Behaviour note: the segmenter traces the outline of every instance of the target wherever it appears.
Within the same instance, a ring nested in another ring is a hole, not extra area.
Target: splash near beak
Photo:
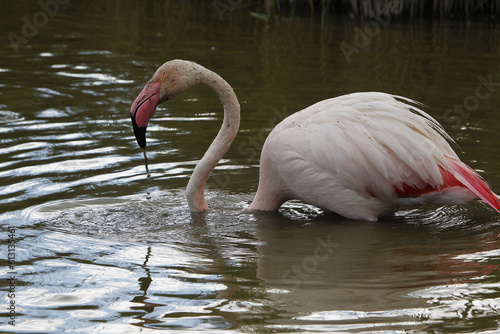
[[[161,82],[149,82],[135,100],[132,105],[130,110],[134,133],[138,144],[141,148],[145,149],[146,145],[146,139],[145,135],[149,120],[155,112],[160,98],[160,88]]]

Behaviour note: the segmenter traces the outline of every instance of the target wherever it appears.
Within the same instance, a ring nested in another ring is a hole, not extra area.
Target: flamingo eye
[[[161,82],[165,81],[165,77],[163,76],[162,75],[159,79],[161,80],[159,81],[163,81]]]

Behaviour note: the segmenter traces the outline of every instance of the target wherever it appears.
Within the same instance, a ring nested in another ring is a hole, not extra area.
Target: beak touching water
[[[155,112],[160,99],[160,86],[162,82],[158,81],[159,82],[148,82],[142,91],[137,97],[133,103],[130,110],[134,133],[138,144],[141,148],[145,149],[146,145],[146,139],[145,135],[149,120]]]

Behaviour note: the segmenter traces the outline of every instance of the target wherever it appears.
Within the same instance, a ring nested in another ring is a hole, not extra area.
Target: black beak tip
[[[135,119],[136,118],[132,117],[132,121],[134,133],[138,144],[142,149],[145,149],[146,147],[146,135],[145,137],[147,127],[139,127],[135,121]]]
[[[146,127],[139,127],[141,128],[137,128],[137,129],[135,132],[136,139],[139,146],[143,149],[147,148],[146,147],[146,137],[145,135],[146,131]]]

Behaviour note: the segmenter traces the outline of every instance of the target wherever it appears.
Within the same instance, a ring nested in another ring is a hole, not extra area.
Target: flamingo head
[[[137,142],[142,149],[146,148],[146,139],[145,134],[150,119],[156,111],[157,105],[177,96],[192,86],[200,83],[198,72],[197,70],[199,66],[195,63],[181,60],[172,60],[162,65],[148,82],[132,104],[130,112],[134,131]]]

